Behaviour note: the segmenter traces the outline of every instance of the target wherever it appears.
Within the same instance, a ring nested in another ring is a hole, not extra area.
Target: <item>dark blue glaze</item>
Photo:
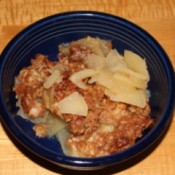
[[[41,20],[29,26],[12,39],[1,54],[0,63],[0,93],[1,119],[12,135],[20,142],[31,151],[45,159],[66,167],[71,168],[79,167],[79,169],[93,169],[119,163],[129,159],[139,154],[153,143],[169,125],[172,116],[171,114],[174,108],[174,87],[175,83],[174,76],[174,71],[170,61],[167,55],[157,41],[141,28],[130,22],[124,19],[103,13],[91,12],[71,12],[69,13],[57,14]],[[99,37],[107,40],[111,40],[114,47],[121,53],[126,49],[131,50],[146,59],[151,77],[149,84],[149,88],[151,92],[151,99],[150,99],[152,110],[151,114],[156,122],[154,127],[140,140],[132,147],[120,153],[104,157],[96,158],[77,158],[64,155],[58,142],[54,139],[40,139],[36,138],[32,129],[32,124],[16,115],[17,109],[15,105],[16,100],[12,88],[14,84],[14,78],[18,73],[20,69],[30,64],[30,60],[35,54],[39,53],[47,55],[53,60],[57,60],[58,49],[58,45],[64,42],[64,43],[84,37],[87,36]]]

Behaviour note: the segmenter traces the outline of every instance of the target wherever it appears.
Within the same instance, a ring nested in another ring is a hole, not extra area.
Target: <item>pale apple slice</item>
[[[98,69],[96,68],[100,69],[105,67],[105,57],[94,54],[89,54],[85,60],[85,62],[88,67],[88,68],[93,69]]]
[[[71,154],[69,150],[66,145],[67,140],[70,134],[67,128],[66,127],[60,130],[60,131],[56,133],[56,138],[58,139],[64,154],[68,155],[72,155]]]
[[[47,78],[44,83],[43,86],[45,89],[48,89],[53,86],[54,83],[60,83],[62,81],[62,77],[59,70],[54,70],[52,74],[48,77]]]
[[[112,74],[109,70],[105,69],[102,69],[97,71],[98,73],[93,76],[92,77],[90,80],[90,82],[96,82],[101,85],[105,87],[109,88],[113,86],[114,86],[115,83],[114,82],[112,78]]]
[[[88,111],[88,107],[86,102],[83,96],[77,92],[75,92],[70,95],[66,97],[60,101],[58,103],[58,107],[61,113],[64,114],[73,114],[83,116],[87,116]]]
[[[87,89],[89,87],[82,81],[86,78],[88,78],[96,74],[98,72],[93,69],[84,69],[79,71],[78,71],[73,74],[69,77],[70,80],[79,87],[83,89]]]
[[[108,54],[106,57],[105,61],[107,69],[111,71],[111,72],[115,72],[118,68],[124,68],[126,67],[126,63],[124,61],[123,56],[120,55],[116,49],[112,49]]]
[[[147,69],[147,65],[145,59],[142,59],[138,54],[134,53],[131,51],[125,50],[124,53],[124,60],[128,67],[132,70],[136,72],[144,75],[149,79],[149,74]]]
[[[46,124],[47,128],[47,135],[50,137],[54,136],[55,134],[61,130],[66,127],[66,126],[65,122],[61,120],[58,116],[53,116],[53,115],[49,113],[45,124]]]
[[[148,88],[147,87],[148,79],[145,75],[135,72],[132,70],[128,68],[121,68],[117,70],[114,74],[115,75],[113,75],[115,79],[120,79],[122,82],[122,80],[131,85],[137,88],[144,89]]]
[[[145,91],[143,90],[134,89],[130,89],[130,92],[125,92],[124,94],[124,90],[122,93],[121,90],[118,94],[115,90],[115,93],[108,89],[107,90],[106,88],[105,93],[110,99],[110,100],[118,102],[122,102],[133,105],[137,106],[142,108],[145,107],[147,98],[146,99]]]

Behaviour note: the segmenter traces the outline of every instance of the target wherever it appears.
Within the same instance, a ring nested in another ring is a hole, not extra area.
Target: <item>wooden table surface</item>
[[[0,53],[9,41],[21,30],[30,24],[46,16],[61,12],[79,10],[89,10],[106,12],[112,14],[123,17],[137,24],[148,31],[151,35],[157,39],[169,56],[175,68],[175,0],[0,0]],[[0,175],[40,175],[69,174],[89,174],[89,172],[73,172],[59,167],[53,166],[33,156],[26,150],[13,140],[4,129],[4,128],[0,123]],[[175,120],[174,118],[166,134],[163,139],[156,148],[151,151],[149,155],[143,157],[136,162],[131,163],[125,167],[119,167],[117,166],[108,168],[101,171],[91,172],[91,174],[102,174],[106,175],[110,174],[127,175],[174,175],[175,171]]]

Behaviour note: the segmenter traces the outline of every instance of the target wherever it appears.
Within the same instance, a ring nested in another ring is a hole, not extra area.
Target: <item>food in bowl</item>
[[[150,115],[150,111],[149,98],[150,94],[147,85],[150,78],[145,59],[143,59],[138,55],[130,51],[125,50],[123,55],[119,54],[117,50],[112,48],[112,42],[97,38],[88,37],[79,40],[59,45],[58,61],[51,61],[46,55],[38,54],[31,61],[31,65],[23,68],[15,79],[14,91],[18,100],[17,105],[19,108],[18,115],[34,123],[33,129],[38,137],[51,137],[55,136],[59,141],[65,154],[73,156],[84,157],[96,157],[108,155],[119,152],[126,149],[135,144],[136,140],[142,137],[143,131],[151,127],[154,122]]]

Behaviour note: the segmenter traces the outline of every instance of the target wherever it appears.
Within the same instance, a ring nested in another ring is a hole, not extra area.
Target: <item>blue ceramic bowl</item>
[[[155,142],[165,130],[168,126],[171,120],[172,116],[171,114],[174,108],[174,97],[175,88],[174,71],[169,59],[164,51],[155,39],[142,29],[127,20],[107,14],[94,12],[71,12],[69,13],[57,14],[41,20],[29,26],[12,39],[1,54],[0,63],[0,104],[1,108],[0,112],[2,121],[12,135],[13,136],[28,149],[44,159],[58,165],[73,169],[79,169],[86,170],[102,168],[114,164],[118,164],[138,155]],[[24,66],[29,65],[31,59],[35,54],[40,53],[47,55],[53,60],[57,59],[58,45],[61,43],[79,39],[88,36],[98,37],[112,41],[113,46],[118,49],[120,53],[123,53],[124,49],[132,50],[134,52],[145,58],[146,58],[151,79],[149,83],[149,88],[151,92],[151,97],[150,101],[152,110],[151,115],[155,120],[155,125],[147,134],[132,147],[119,153],[103,157],[95,158],[81,158],[71,157],[64,155],[59,143],[54,139],[40,139],[36,137],[32,129],[32,124],[29,122],[16,115],[17,111],[15,104],[15,94],[11,91],[14,84],[14,78]]]

